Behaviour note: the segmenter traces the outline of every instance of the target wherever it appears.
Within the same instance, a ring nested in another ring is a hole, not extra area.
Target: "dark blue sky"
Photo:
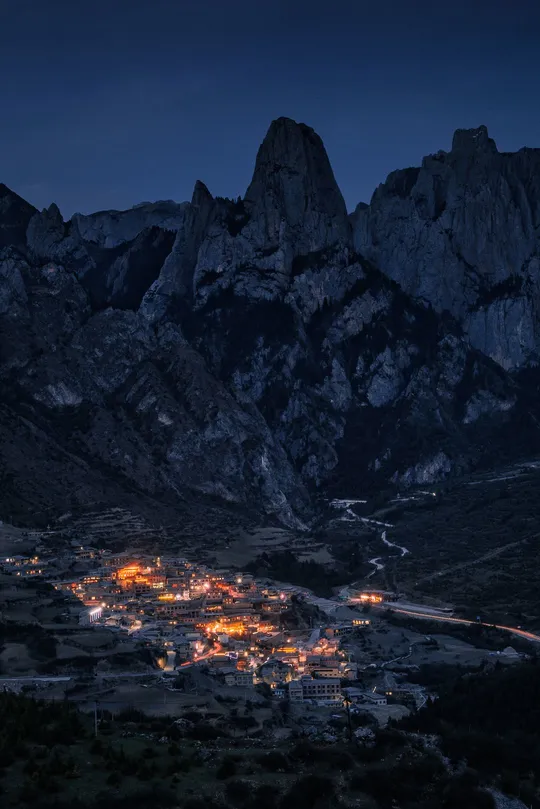
[[[64,215],[114,207],[125,208],[144,200],[190,198],[195,179],[201,178],[215,195],[243,195],[251,175],[257,149],[271,120],[283,114],[313,126],[322,137],[349,208],[369,196],[392,169],[418,164],[424,154],[449,148],[453,129],[485,123],[502,151],[540,145],[540,107],[538,103],[540,12],[538,0],[454,0],[445,4],[430,0],[250,0],[0,0],[0,179],[40,208],[56,200]]]

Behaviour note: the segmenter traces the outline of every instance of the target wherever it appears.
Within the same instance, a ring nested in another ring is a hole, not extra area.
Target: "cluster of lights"
[[[135,563],[130,565],[125,566],[117,571],[116,578],[121,581],[132,579],[140,573],[142,569],[140,564]]]
[[[361,593],[358,597],[351,600],[366,604],[369,603],[382,603],[383,599],[381,595],[373,593]]]
[[[246,628],[243,622],[224,624],[220,622],[217,622],[203,627],[207,634],[215,634],[240,635],[245,634]]]
[[[155,558],[152,567],[141,561],[131,561],[111,571],[114,592],[120,593],[134,589],[135,593],[144,591],[136,586],[144,584],[149,592],[157,590],[152,600],[163,604],[162,610],[170,613],[169,605],[179,601],[198,601],[197,608],[201,607],[201,622],[194,622],[196,628],[206,636],[204,640],[193,644],[193,660],[201,660],[223,651],[222,646],[216,642],[216,637],[224,636],[242,638],[253,637],[252,653],[241,651],[241,659],[236,655],[237,668],[256,668],[260,663],[256,658],[263,658],[254,637],[274,632],[278,629],[274,624],[262,621],[259,616],[251,614],[245,616],[243,608],[236,615],[233,608],[231,615],[223,614],[223,605],[235,604],[236,600],[244,598],[243,592],[255,586],[240,573],[225,581],[223,577],[201,572],[195,568],[188,574],[183,584],[168,582],[160,558]],[[92,588],[86,587],[100,582],[100,576],[90,572],[82,582],[74,582],[67,585],[88,607],[92,622],[101,616],[100,600],[104,596],[91,596]],[[274,610],[288,600],[288,594],[277,589],[267,593],[267,598],[275,602]],[[119,603],[118,609],[135,611],[143,615],[145,611],[134,606],[130,598],[131,607]],[[298,654],[298,648],[288,642],[281,651],[288,654]],[[131,632],[141,627],[141,620],[131,624]],[[214,641],[213,651],[205,653],[209,643],[212,648],[212,637]],[[178,621],[170,619],[169,624],[176,625]],[[219,603],[211,597],[219,595]],[[205,606],[206,596],[211,603]]]

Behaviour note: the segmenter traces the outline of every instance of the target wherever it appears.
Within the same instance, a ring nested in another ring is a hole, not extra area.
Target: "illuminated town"
[[[69,552],[70,560],[86,570],[82,575],[55,577],[55,566],[49,564],[45,554],[25,558],[15,557],[2,560],[3,568],[16,575],[45,577],[57,590],[76,597],[84,606],[79,615],[79,623],[84,626],[105,627],[151,648],[163,676],[175,676],[183,670],[202,664],[222,684],[250,688],[266,682],[275,697],[329,703],[343,700],[343,681],[357,680],[357,665],[342,647],[344,637],[369,629],[371,622],[361,607],[382,602],[382,594],[365,592],[350,600],[358,605],[357,617],[347,623],[333,622],[321,611],[318,620],[300,629],[283,620],[304,602],[306,590],[256,579],[252,575],[224,570],[214,570],[181,558],[148,556],[126,553],[115,554],[78,545]]]
[[[248,705],[265,700],[271,705],[294,703],[294,716],[311,716],[312,708],[329,720],[338,707],[350,712],[368,711],[381,723],[425,704],[430,694],[410,674],[429,661],[490,659],[491,652],[464,646],[459,658],[453,639],[422,634],[389,622],[389,611],[446,622],[473,623],[453,616],[449,606],[411,604],[395,593],[347,585],[324,599],[304,587],[254,576],[239,570],[215,569],[191,559],[174,556],[151,556],[132,549],[119,553],[81,545],[72,540],[52,548],[39,542],[25,555],[0,556],[0,570],[12,587],[6,591],[5,609],[13,596],[13,620],[20,620],[23,599],[30,598],[33,617],[42,608],[41,631],[54,638],[54,656],[46,672],[32,670],[29,676],[8,676],[3,678],[3,688],[45,688],[52,698],[63,698],[71,690],[73,698],[92,708],[98,699],[115,708],[137,704],[152,712],[182,710],[193,704],[216,706],[219,700]],[[500,652],[499,659],[510,663],[520,656],[510,645]],[[57,606],[52,607],[50,593],[55,593]],[[530,633],[507,629],[534,638]]]

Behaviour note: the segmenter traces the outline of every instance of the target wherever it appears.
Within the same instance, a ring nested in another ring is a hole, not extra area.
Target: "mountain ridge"
[[[448,310],[460,322],[472,345],[512,372],[537,361],[540,348],[538,305],[538,285],[540,277],[540,149],[524,148],[515,153],[499,153],[485,126],[476,129],[455,131],[451,152],[439,152],[423,159],[421,167],[394,172],[375,191],[370,205],[353,214],[354,241],[356,249],[375,261],[382,271],[397,281],[404,290],[432,305],[439,311]]]
[[[421,168],[393,172],[365,205],[348,214],[322,141],[311,128],[282,117],[273,122],[258,152],[253,178],[243,199],[214,198],[202,182],[196,184],[191,202],[143,203],[128,211],[75,215],[65,223],[55,204],[39,213],[8,189],[0,193],[0,463],[3,487],[0,511],[31,515],[32,501],[62,503],[62,485],[75,506],[106,498],[107,481],[114,480],[113,491],[140,492],[157,504],[200,500],[202,521],[207,497],[236,511],[301,529],[311,521],[320,492],[412,485],[443,479],[482,464],[497,447],[497,432],[516,433],[515,447],[503,451],[517,453],[537,447],[536,404],[538,343],[536,242],[540,212],[540,190],[535,179],[536,153],[506,160],[484,128],[456,131],[452,151],[425,158]],[[525,246],[505,232],[502,213],[510,211],[509,230],[519,218],[530,239]],[[47,456],[53,446],[71,458],[65,472]],[[478,321],[500,323],[493,338],[481,340]],[[457,229],[453,242],[442,226],[447,217]],[[526,269],[516,270],[519,255],[530,256]],[[49,480],[52,467],[65,483]],[[486,246],[495,233],[501,244]],[[457,280],[447,275],[458,266]]]

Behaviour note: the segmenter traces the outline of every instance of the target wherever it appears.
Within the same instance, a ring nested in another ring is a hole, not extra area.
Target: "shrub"
[[[275,786],[268,784],[259,784],[254,791],[249,806],[253,809],[273,809],[276,805],[276,798],[277,798]]]
[[[103,753],[103,742],[99,739],[94,739],[90,746],[90,753],[94,755],[99,755]]]
[[[177,805],[177,799],[176,795],[173,791],[161,788],[158,784],[153,786],[139,789],[136,793],[132,793],[128,796],[119,797],[111,800],[110,790],[105,791],[99,795],[97,801],[92,805],[92,809],[147,809],[152,806],[152,809],[165,809],[169,807]]]
[[[226,806],[212,799],[202,798],[189,798],[183,805],[183,809],[229,809]]]
[[[19,799],[21,803],[33,803],[37,800],[39,796],[39,792],[36,786],[31,782],[25,781],[19,793]]]
[[[354,760],[351,754],[346,750],[328,746],[326,747],[315,748],[315,760],[325,764],[329,765],[332,770],[348,771],[354,768]]]
[[[235,804],[242,804],[247,801],[251,794],[251,789],[249,784],[241,780],[231,780],[226,784],[225,792],[228,799]]]
[[[456,781],[453,781],[446,792],[444,805],[446,809],[462,809],[467,806],[467,809],[494,809],[496,805],[493,796],[488,792],[475,787],[466,787]]]
[[[136,773],[136,777],[142,780],[149,780],[152,775],[152,771],[149,766],[142,762],[138,766]]]
[[[356,772],[351,775],[349,782],[349,786],[351,790],[356,791],[363,791],[365,784],[365,780],[363,774]]]
[[[33,757],[29,757],[25,764],[23,768],[23,772],[28,775],[33,775],[38,769],[38,765]]]
[[[199,723],[189,731],[187,735],[192,739],[199,741],[212,741],[225,736],[226,734],[213,726],[209,724]]]
[[[145,723],[147,719],[146,715],[141,711],[132,707],[128,707],[117,714],[117,719],[120,723],[133,722],[141,722]]]
[[[190,771],[193,765],[192,761],[188,758],[181,758],[177,763],[177,769],[178,771],[186,773]]]
[[[225,756],[222,761],[216,772],[216,777],[221,780],[224,780],[233,776],[237,774],[237,767],[235,762],[233,758],[229,756]]]
[[[308,763],[314,760],[315,752],[316,748],[309,742],[305,740],[300,740],[294,747],[291,752],[291,758],[298,761]]]
[[[113,786],[118,786],[121,782],[122,776],[118,770],[113,770],[108,776],[106,780],[107,784]]]
[[[262,768],[270,772],[281,772],[279,771],[288,772],[290,769],[289,759],[281,752],[277,750],[273,750],[258,757],[258,762]]]
[[[281,809],[313,809],[321,799],[326,800],[331,799],[335,797],[335,789],[333,780],[331,778],[317,775],[309,775],[301,778],[293,784],[289,791],[283,797],[280,804]]]

